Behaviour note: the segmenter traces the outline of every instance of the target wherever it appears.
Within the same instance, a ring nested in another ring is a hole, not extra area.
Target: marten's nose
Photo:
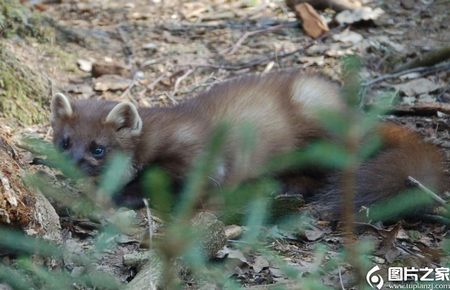
[[[73,148],[75,149],[71,150],[70,155],[71,160],[76,164],[79,165],[84,161],[84,149],[82,148]]]

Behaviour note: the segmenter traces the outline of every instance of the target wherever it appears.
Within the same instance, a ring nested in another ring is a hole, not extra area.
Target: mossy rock
[[[10,51],[4,46],[0,44],[0,116],[7,118],[13,118],[23,125],[27,125],[45,122],[48,118],[48,113],[46,110],[50,92],[49,83],[40,74],[33,70],[23,63]]]
[[[46,25],[42,25],[43,23],[39,14],[33,13],[26,7],[16,0],[0,0],[0,37],[8,37],[16,35],[23,37],[31,37],[37,40],[46,41],[52,38],[51,30]]]

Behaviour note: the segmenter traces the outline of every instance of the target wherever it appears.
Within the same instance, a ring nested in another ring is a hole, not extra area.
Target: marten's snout
[[[69,155],[70,159],[77,165],[79,166],[85,159],[85,152],[84,148],[75,148],[71,150],[70,149]]]
[[[93,157],[90,149],[86,148],[86,146],[82,146],[78,145],[79,146],[74,146],[67,152],[68,156],[75,166],[82,170],[86,175],[92,176],[99,175],[101,172],[102,164],[101,160],[99,160]]]

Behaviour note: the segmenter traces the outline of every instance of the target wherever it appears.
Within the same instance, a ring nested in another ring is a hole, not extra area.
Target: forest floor
[[[395,67],[429,51],[446,46],[450,43],[450,17],[448,0],[372,1],[366,6],[383,9],[384,13],[375,20],[340,25],[330,22],[330,32],[316,40],[306,35],[294,13],[281,1],[272,0],[264,1],[178,1],[122,0],[64,1],[23,1],[32,9],[53,21],[52,25],[60,36],[52,43],[14,38],[5,39],[4,44],[23,62],[43,75],[51,84],[51,91],[45,103],[45,113],[48,113],[50,94],[60,90],[74,98],[100,98],[114,100],[130,99],[142,106],[171,106],[223,80],[249,73],[259,73],[293,67],[321,72],[339,81],[341,56],[355,53],[361,57],[363,64],[361,75],[366,82],[389,74]],[[414,110],[424,104],[450,103],[449,69],[427,74],[415,72],[377,82],[367,87],[367,103],[375,102],[382,92],[398,92],[395,103],[400,109],[384,118],[417,131],[428,141],[444,149],[450,158],[450,111],[444,112]],[[443,243],[447,235],[447,226],[437,223],[413,222],[402,221],[394,224],[361,225],[357,230],[358,238],[372,241],[376,250],[372,262],[383,267],[394,265],[428,267],[449,263],[442,251]],[[282,235],[266,246],[279,253],[283,259],[306,275],[341,252],[343,240],[342,236],[330,223],[318,221],[304,233]],[[246,286],[287,282],[288,278],[269,261],[257,253],[246,257],[235,253],[228,258],[239,260],[238,267],[230,271],[230,275]],[[99,259],[99,267],[112,274],[122,282],[129,281],[135,273],[121,262],[120,256],[139,250],[139,243],[124,238],[123,246]],[[90,247],[89,221],[66,217],[63,226],[65,244],[77,251]],[[350,268],[344,264],[340,269],[323,276],[323,283],[332,287],[349,287],[353,282]],[[18,139],[24,132],[36,134],[50,140],[50,123],[42,121],[26,126],[13,122],[9,124]],[[331,21],[336,13],[332,10],[318,11],[324,18]],[[30,162],[30,156],[23,152],[23,160]],[[326,246],[326,252],[317,248],[318,244]],[[234,245],[229,242],[230,253]]]

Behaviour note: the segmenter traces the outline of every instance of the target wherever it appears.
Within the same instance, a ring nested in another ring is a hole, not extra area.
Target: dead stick
[[[287,25],[283,24],[279,24],[279,25],[274,26],[254,31],[246,32],[242,35],[236,43],[229,49],[228,48],[228,53],[225,49],[222,53],[229,55],[231,55],[235,53],[246,39],[252,36],[263,33],[275,31],[285,27]]]
[[[390,74],[386,74],[376,78],[363,83],[363,86],[368,87],[385,80],[399,77],[400,76],[411,73],[421,73],[422,75],[426,75],[434,73],[439,71],[443,71],[450,70],[450,63],[445,63],[443,64],[438,65],[431,67],[419,67],[405,70]]]
[[[441,48],[427,53],[419,56],[413,60],[406,64],[400,66],[394,70],[394,73],[397,72],[418,67],[427,67],[432,66],[438,63],[449,60],[450,58],[450,46],[446,46],[448,47]]]
[[[318,41],[322,40],[330,35],[331,35],[344,29],[344,27],[337,27],[322,35],[305,46],[294,50],[293,51],[280,54],[274,53],[269,56],[262,58],[255,59],[248,62],[236,65],[222,65],[208,64],[202,65],[192,64],[188,66],[199,68],[205,67],[210,68],[222,69],[234,71],[252,67],[266,63],[271,62],[269,61],[277,60],[302,52],[316,44]]]
[[[408,176],[407,180],[413,184],[415,186],[422,190],[426,193],[442,206],[446,206],[447,204],[445,200],[425,186],[420,182],[414,178],[410,176]]]
[[[180,83],[191,74],[195,71],[195,68],[187,70],[182,76],[181,76],[176,79],[172,93],[171,93],[169,98],[176,104],[177,102],[174,98],[174,97],[178,90]]]
[[[165,78],[167,77],[163,74],[164,75],[161,75],[155,80],[150,84],[148,85],[146,89],[152,91],[156,85],[160,82]]]
[[[153,226],[153,219],[149,205],[148,200],[145,198],[143,198],[144,205],[145,205],[148,222],[148,226],[149,226],[148,230],[149,236],[149,248],[151,249],[153,241],[153,235],[154,231]]]
[[[127,60],[127,64],[130,65],[134,65],[133,57],[134,51],[133,53],[133,48],[131,45],[132,42],[131,42],[127,36],[125,31],[124,30],[121,26],[118,26],[117,29],[118,34],[123,44],[123,52]]]
[[[342,290],[346,290],[343,283],[342,275],[341,271],[341,267],[339,265],[338,269],[339,273],[339,277],[341,288]]]
[[[398,105],[391,109],[390,112],[397,115],[405,115],[412,114],[416,115],[429,116],[436,115],[437,112],[441,112],[446,114],[450,114],[450,104],[444,103],[421,103],[423,104],[407,105]]]
[[[135,85],[137,81],[137,77],[136,76],[134,77],[133,78],[131,82],[125,91],[120,95],[119,99],[121,99],[125,97],[131,90]],[[131,94],[130,93],[130,98],[132,98]]]

